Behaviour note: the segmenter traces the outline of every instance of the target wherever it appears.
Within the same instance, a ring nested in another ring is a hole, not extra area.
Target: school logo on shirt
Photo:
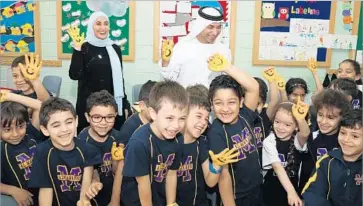
[[[105,153],[103,157],[103,163],[100,167],[100,169],[101,173],[105,176],[109,176],[112,175],[112,158],[111,153]]]
[[[192,179],[191,172],[192,168],[193,170],[192,156],[188,156],[185,160],[184,162],[179,168],[177,172],[177,176],[180,177],[182,176],[183,182],[187,182],[191,180]]]
[[[317,160],[318,160],[323,156],[326,154],[327,154],[327,149],[325,148],[318,148],[317,151]]]
[[[165,162],[163,160],[163,155],[161,154],[158,155],[158,163],[155,168],[155,172],[154,179],[155,181],[160,183],[163,182],[164,179],[167,173],[169,168],[173,163],[175,157],[175,153],[171,154],[169,154]]]
[[[262,131],[261,127],[255,127],[254,129],[254,133],[256,137],[257,141],[256,142],[257,148],[261,148],[263,147],[263,143],[262,140],[264,136],[262,135],[264,135]]]
[[[79,167],[71,168],[69,171],[66,165],[58,165],[57,168],[58,176],[57,174],[57,179],[63,183],[60,186],[62,192],[71,191],[80,191],[81,189],[82,169]]]
[[[35,145],[29,148],[29,155],[25,153],[21,153],[19,154],[15,157],[18,163],[19,168],[25,172],[24,177],[25,180],[29,180],[31,172],[31,168],[33,159],[36,149],[36,145]]]
[[[246,128],[242,130],[241,134],[237,134],[232,136],[231,138],[234,144],[233,143],[233,147],[237,148],[239,152],[238,160],[241,160],[246,158],[246,153],[249,153],[247,154],[254,152],[256,149],[254,145],[252,144],[251,143],[251,139],[252,137],[248,129],[249,128]]]
[[[356,183],[356,185],[361,185],[363,182],[363,180],[361,174],[356,174],[354,179]]]
[[[356,99],[352,100],[352,103],[353,109],[359,109],[360,108],[359,104],[360,106],[360,100],[359,99]]]

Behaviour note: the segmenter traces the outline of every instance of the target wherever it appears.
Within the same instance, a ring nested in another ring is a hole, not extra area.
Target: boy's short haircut
[[[286,82],[286,86],[285,87],[287,95],[289,95],[293,93],[296,88],[303,88],[305,92],[305,94],[308,94],[309,92],[307,84],[305,80],[301,78],[291,78]]]
[[[147,106],[149,102],[149,97],[151,90],[153,87],[153,86],[158,82],[149,80],[141,86],[138,98],[138,101],[143,101]]]
[[[68,111],[76,118],[77,115],[74,107],[70,101],[60,98],[56,97],[54,98],[52,97],[47,100],[43,102],[41,107],[39,117],[41,127],[42,126],[47,127],[48,121],[49,123],[50,115],[51,115],[57,112],[66,112]]]
[[[86,104],[86,112],[89,113],[92,109],[93,107],[98,106],[102,106],[106,107],[110,106],[114,108],[117,114],[118,110],[118,107],[116,102],[113,96],[106,90],[100,90],[102,91],[92,93],[87,99]]]
[[[355,97],[358,95],[359,90],[357,89],[357,85],[354,80],[347,78],[338,78],[340,79],[336,79],[331,82],[328,88],[341,91],[348,95],[349,95],[354,98]]]
[[[208,88],[201,84],[196,84],[192,86],[188,86],[186,89],[187,93],[188,91],[189,96],[195,93],[195,94],[200,95],[207,95],[208,97]]]
[[[21,125],[19,124],[27,123],[29,120],[29,115],[27,109],[24,105],[21,104],[16,102],[7,101],[0,104],[1,112],[1,126],[4,127],[10,127],[12,123],[13,120],[16,120],[16,125]]]
[[[259,96],[263,102],[261,103],[266,103],[268,90],[268,87],[264,80],[260,79],[262,78],[254,77],[254,79],[258,82],[259,86]]]
[[[157,112],[160,110],[164,101],[168,101],[173,104],[181,110],[188,108],[189,102],[188,94],[187,93],[184,87],[182,86],[178,83],[174,81],[168,80],[164,81],[162,81],[155,84],[153,88],[151,90],[149,97],[149,106],[155,110]]]
[[[339,65],[340,67],[340,64],[345,63],[350,63],[353,67],[356,74],[356,75],[360,75],[361,74],[360,67],[359,63],[357,61],[350,59],[346,59],[342,61]]]
[[[316,95],[314,99],[313,104],[318,112],[321,108],[326,107],[330,110],[334,108],[340,109],[340,115],[342,115],[349,111],[351,108],[351,104],[346,97],[346,95],[340,91],[331,89],[325,89]]]
[[[363,125],[362,120],[362,109],[352,109],[350,110],[344,114],[343,115],[341,121],[341,127],[346,127],[352,129],[361,129]]]
[[[218,89],[232,89],[233,91],[239,99],[240,101],[244,95],[244,88],[234,79],[231,76],[227,75],[220,75],[213,79],[210,85],[209,94],[209,98],[212,103],[215,94]]]
[[[25,55],[22,55],[17,57],[12,61],[11,68],[13,68],[18,67],[18,66],[20,63],[24,65],[25,65]],[[29,56],[28,58],[30,58]]]
[[[186,89],[189,96],[189,107],[197,107],[206,109],[209,113],[211,111],[211,107],[210,102],[208,98],[208,90],[204,85],[198,84],[196,85],[187,87]]]

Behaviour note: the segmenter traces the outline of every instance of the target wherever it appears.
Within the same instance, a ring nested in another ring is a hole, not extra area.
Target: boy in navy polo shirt
[[[121,199],[125,206],[150,205],[157,206],[174,205],[176,201],[177,171],[179,167],[181,152],[181,146],[183,143],[183,138],[180,132],[184,127],[188,109],[188,96],[186,90],[178,83],[171,81],[164,81],[156,84],[151,90],[149,99],[150,111],[150,116],[153,122],[145,125],[138,129],[132,136],[126,148],[125,159],[125,163],[123,171],[122,194]]]
[[[98,182],[92,182],[93,176],[94,166],[103,163],[98,149],[89,144],[87,144],[75,137],[77,124],[77,119],[75,110],[72,104],[66,100],[58,98],[51,98],[43,103],[40,112],[40,128],[44,135],[51,137],[37,146],[32,169],[33,173],[30,178],[29,187],[34,188],[39,188],[39,201],[44,205],[55,205],[59,206],[68,205],[77,205],[77,201],[85,201],[89,198],[93,198],[94,192],[100,190],[103,185]]]

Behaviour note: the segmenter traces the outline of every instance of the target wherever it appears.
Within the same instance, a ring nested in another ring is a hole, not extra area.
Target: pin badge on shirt
[[[99,59],[102,59],[102,55],[98,54],[100,55],[98,55]]]

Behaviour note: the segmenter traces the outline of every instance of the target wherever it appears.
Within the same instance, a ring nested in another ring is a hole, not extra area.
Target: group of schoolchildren
[[[1,193],[12,197],[19,206],[36,205],[76,206],[97,205],[103,206],[114,205],[135,206],[139,205],[170,206],[210,206],[207,194],[214,187],[224,206],[265,206],[304,205],[309,206],[348,205],[362,205],[362,156],[363,144],[362,97],[355,81],[360,78],[360,65],[352,60],[345,60],[339,66],[337,78],[326,88],[321,88],[317,79],[317,93],[312,96],[313,105],[308,106],[304,101],[309,89],[302,78],[292,78],[285,82],[273,67],[266,68],[262,75],[268,83],[258,77],[254,78],[229,63],[218,69],[226,74],[215,77],[208,89],[200,84],[185,88],[173,81],[147,82],[141,87],[139,98],[139,111],[130,116],[119,131],[113,128],[118,108],[113,96],[103,89],[88,96],[85,116],[90,125],[77,135],[77,116],[73,105],[65,99],[51,97],[42,86],[31,84],[39,81],[39,57],[22,56],[15,59],[12,67],[13,79],[21,78],[15,85],[23,92],[0,91],[1,113]],[[308,67],[316,77],[316,61],[310,60]],[[208,121],[214,116],[212,123]],[[213,71],[218,70],[210,66]]]

